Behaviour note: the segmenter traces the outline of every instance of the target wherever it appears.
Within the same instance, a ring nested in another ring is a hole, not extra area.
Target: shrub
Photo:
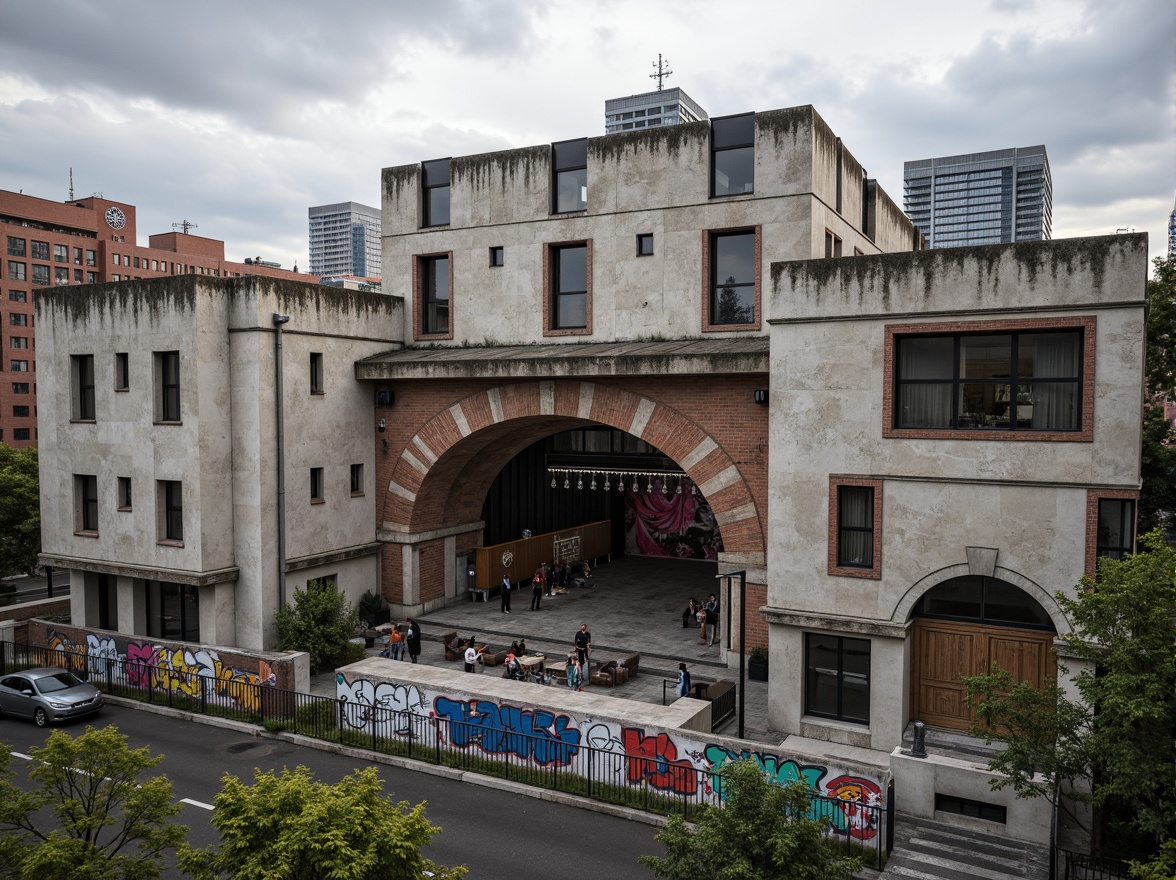
[[[331,586],[309,586],[306,591],[296,590],[293,605],[288,605],[278,611],[277,622],[279,649],[286,651],[301,651],[309,654],[311,673],[315,674],[330,667],[333,659],[347,656],[349,640],[357,627],[358,615],[355,609],[347,603],[345,597]]]

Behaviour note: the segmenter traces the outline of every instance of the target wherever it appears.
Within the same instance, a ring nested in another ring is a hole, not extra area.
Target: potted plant
[[[748,668],[748,676],[751,680],[762,681],[768,681],[768,652],[766,647],[762,646],[755,646],[749,651]]]
[[[390,621],[390,610],[387,602],[382,595],[369,589],[361,597],[358,603],[357,608],[360,618],[371,628]]]

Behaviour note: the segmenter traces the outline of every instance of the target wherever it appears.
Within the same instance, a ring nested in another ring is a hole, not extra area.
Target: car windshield
[[[82,683],[79,679],[69,672],[61,672],[51,676],[38,679],[37,684],[41,693],[47,694],[63,690],[74,687]]]

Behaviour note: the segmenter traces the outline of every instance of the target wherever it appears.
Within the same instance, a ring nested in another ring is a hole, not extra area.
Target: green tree
[[[1147,395],[1152,404],[1144,407],[1142,435],[1141,486],[1138,514],[1140,532],[1166,527],[1169,515],[1176,510],[1176,439],[1163,413],[1163,403],[1176,400],[1176,261],[1157,258],[1154,262],[1153,278],[1147,282],[1146,371]]]
[[[799,782],[784,787],[771,783],[754,761],[742,760],[726,766],[722,774],[724,806],[705,811],[692,831],[681,816],[672,816],[655,838],[666,847],[666,856],[639,856],[640,863],[652,869],[656,876],[676,880],[841,880],[861,867],[860,860],[844,857],[824,835],[826,824],[807,817],[809,802],[807,786]]]
[[[284,606],[277,614],[279,650],[307,652],[312,674],[330,667],[335,659],[346,656],[349,641],[356,629],[358,622],[358,613],[330,583],[320,583],[311,581],[306,591],[296,590],[293,605]]]
[[[30,573],[35,570],[37,557],[41,549],[39,479],[37,452],[35,448],[17,450],[0,442],[0,577]]]
[[[1069,655],[1088,662],[1089,668],[1071,678],[1080,701],[1072,701],[1047,681],[1035,697],[1029,685],[1010,687],[1010,679],[1001,672],[965,680],[969,703],[986,725],[974,731],[1008,747],[990,760],[990,768],[1009,777],[992,779],[994,789],[1010,784],[1022,797],[1072,795],[1099,808],[1105,828],[1095,829],[1095,848],[1118,857],[1149,857],[1176,832],[1176,782],[1171,768],[1176,755],[1171,732],[1176,728],[1176,657],[1173,652],[1173,622],[1176,618],[1176,554],[1156,531],[1140,538],[1141,552],[1121,560],[1099,559],[1096,579],[1084,577],[1073,596],[1061,592],[1056,596],[1073,629],[1061,637]],[[1046,774],[1047,783],[1034,782],[1034,773]]]
[[[1147,297],[1148,305],[1147,328],[1146,376],[1149,395],[1162,400],[1176,400],[1176,262],[1157,257],[1153,262],[1153,278],[1147,282]]]
[[[36,880],[47,877],[68,877],[72,880],[144,880],[160,876],[167,855],[182,843],[188,829],[171,821],[182,807],[173,801],[172,785],[165,775],[142,779],[144,773],[158,765],[163,756],[152,757],[147,748],[131,749],[113,725],[100,729],[89,727],[77,739],[60,730],[53,731],[44,747],[30,748],[30,778],[40,786],[27,793],[14,784],[7,748],[1,749],[3,768],[0,772],[0,844],[0,875]]]
[[[1157,528],[1166,529],[1172,512],[1176,512],[1176,481],[1172,478],[1176,467],[1176,433],[1165,417],[1163,405],[1145,406],[1142,429],[1141,462],[1141,486],[1138,504],[1138,529],[1141,534]]]
[[[181,867],[198,880],[420,880],[430,870],[438,880],[458,880],[466,874],[465,867],[445,868],[424,857],[421,851],[441,829],[426,821],[423,803],[411,808],[407,802],[394,803],[382,795],[382,783],[374,767],[358,770],[333,786],[316,781],[308,768],[300,766],[293,771],[284,768],[280,775],[256,770],[252,787],[226,774],[223,789],[215,799],[212,823],[221,834],[221,844],[198,851],[186,845],[179,854]]]
[[[727,278],[720,289],[717,311],[717,323],[722,325],[733,324],[748,324],[754,320],[754,306],[742,304],[739,292],[734,287],[735,280],[733,276]]]

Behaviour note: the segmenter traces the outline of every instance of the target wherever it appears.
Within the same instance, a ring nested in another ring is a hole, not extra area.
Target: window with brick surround
[[[1120,559],[1135,552],[1137,506],[1139,494],[1138,490],[1087,490],[1085,573],[1095,575],[1098,558],[1105,556],[1114,559]]]
[[[881,578],[882,480],[843,476],[831,476],[829,486],[828,575],[877,579]]]
[[[704,279],[703,330],[758,329],[760,307],[760,227],[740,229],[706,231],[703,239],[704,257],[703,261]]]
[[[1093,430],[1093,394],[1095,318],[1079,317],[941,324],[895,325],[886,328],[883,428],[884,437],[923,438],[1049,440],[1091,441]]]
[[[544,247],[544,335],[587,335],[592,331],[592,241],[587,241],[550,243]]]

